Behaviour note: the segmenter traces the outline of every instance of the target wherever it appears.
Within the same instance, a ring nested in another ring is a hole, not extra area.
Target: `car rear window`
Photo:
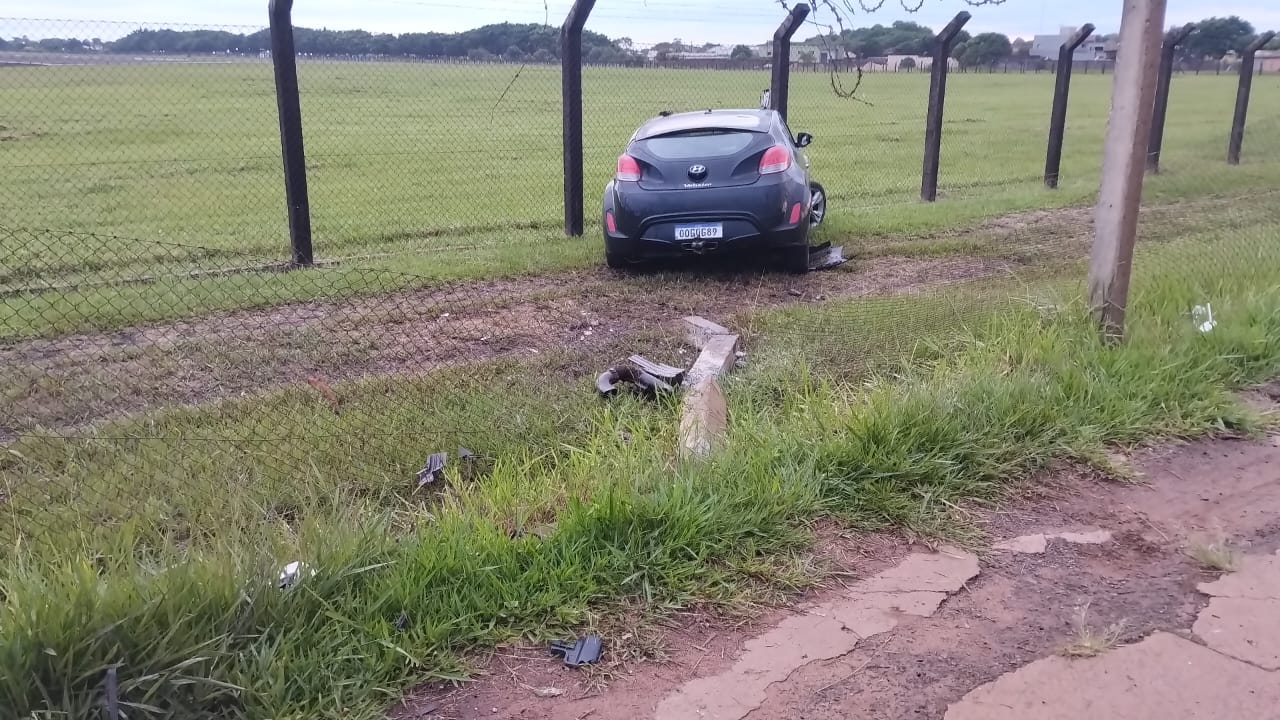
[[[643,141],[644,146],[653,154],[664,159],[691,159],[732,155],[747,148],[758,134],[750,131],[711,128],[684,131],[653,137]]]

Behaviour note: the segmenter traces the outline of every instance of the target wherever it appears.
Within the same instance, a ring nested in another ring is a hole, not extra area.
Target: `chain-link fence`
[[[34,39],[0,48],[0,535],[12,573],[54,571],[76,559],[107,578],[121,558],[216,557],[246,573],[300,547],[320,547],[338,529],[405,538],[446,514],[514,542],[546,534],[564,507],[591,502],[613,466],[595,459],[656,447],[648,471],[673,475],[677,404],[628,396],[600,401],[595,378],[633,354],[687,368],[695,356],[675,323],[685,315],[703,315],[743,335],[745,377],[780,393],[776,378],[855,394],[868,378],[946,357],[955,339],[995,319],[1026,313],[1058,318],[1082,287],[1112,81],[1111,67],[1079,65],[1073,79],[1058,190],[1044,188],[1045,138],[1056,76],[1027,65],[957,69],[948,80],[938,202],[919,201],[929,73],[879,64],[811,62],[822,44],[799,47],[790,80],[789,125],[817,138],[807,154],[831,204],[815,240],[844,247],[845,266],[799,276],[701,258],[632,275],[604,270],[597,202],[632,131],[658,112],[756,106],[771,80],[767,44],[687,49],[676,43],[597,43],[583,54],[587,238],[563,238],[561,84],[554,29],[476,53],[428,36],[297,32],[299,81],[316,263],[303,269],[290,264],[270,35],[265,29],[6,20],[0,26]],[[1173,78],[1159,172],[1147,178],[1133,296],[1173,303],[1170,315],[1211,340],[1275,344],[1263,329],[1280,265],[1280,73],[1257,74],[1240,166],[1225,163],[1238,77],[1226,71],[1181,72]],[[101,676],[96,669],[71,683],[64,701],[0,683],[21,714],[97,708]],[[208,699],[197,716],[270,715],[254,687],[235,698]],[[496,475],[509,480],[495,510],[467,493]],[[185,677],[143,672],[134,661],[135,681]]]

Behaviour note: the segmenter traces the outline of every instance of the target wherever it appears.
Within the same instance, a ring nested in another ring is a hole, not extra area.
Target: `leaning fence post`
[[[1181,28],[1169,31],[1163,41],[1160,58],[1155,99],[1153,109],[1151,130],[1149,138],[1146,167],[1149,172],[1158,173],[1173,67],[1176,49],[1196,27],[1194,24],[1188,24]]]
[[[293,265],[308,266],[314,263],[301,114],[291,11],[293,0],[269,0],[269,14],[271,49],[275,83],[284,172],[285,190],[292,259]]]
[[[1257,51],[1270,42],[1275,36],[1276,32],[1265,32],[1248,45],[1243,54],[1239,72],[1239,82],[1232,127],[1229,140],[1228,164],[1239,165],[1245,127],[1246,117],[1250,99],[1252,80],[1255,69]]]
[[[581,236],[584,231],[584,172],[582,88],[582,36],[585,23],[594,5],[596,0],[575,0],[561,29],[562,105],[562,114],[564,177],[564,219],[566,236]]]
[[[801,25],[810,12],[810,6],[806,3],[798,3],[789,12],[787,16],[775,31],[773,38],[773,54],[774,60],[772,66],[770,92],[770,107],[778,112],[785,121],[788,107],[791,38]]]
[[[1045,185],[1052,189],[1058,187],[1058,182],[1068,105],[1069,90],[1074,63],[1074,51],[1094,32],[1095,26],[1091,24],[1085,24],[1077,32],[1061,45],[1057,65],[1055,93],[1052,106],[1044,180]],[[1088,64],[1085,68],[1087,73]]]
[[[956,36],[972,16],[967,12],[961,12],[935,37],[933,52],[923,166],[921,196],[924,201],[932,202],[936,200],[939,174],[944,105],[948,62]]]

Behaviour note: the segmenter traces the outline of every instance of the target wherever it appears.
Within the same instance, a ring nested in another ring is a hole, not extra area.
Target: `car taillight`
[[[775,145],[767,150],[763,155],[760,162],[759,171],[761,175],[778,173],[786,171],[790,168],[792,159],[792,153],[788,148],[782,145]]]
[[[612,211],[607,211],[605,215],[606,225],[607,230],[610,232],[617,233],[616,221]]]
[[[617,165],[616,180],[621,181],[639,181],[641,177],[641,169],[638,161],[629,155],[623,154],[618,159]]]
[[[803,203],[797,202],[792,207],[789,220],[790,224],[799,224],[801,214],[803,210]]]

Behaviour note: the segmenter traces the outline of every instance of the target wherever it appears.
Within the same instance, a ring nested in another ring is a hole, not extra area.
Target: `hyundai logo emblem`
[[[707,172],[707,168],[703,165],[699,164],[695,164],[689,168],[688,173],[691,178],[697,180],[705,176]]]

